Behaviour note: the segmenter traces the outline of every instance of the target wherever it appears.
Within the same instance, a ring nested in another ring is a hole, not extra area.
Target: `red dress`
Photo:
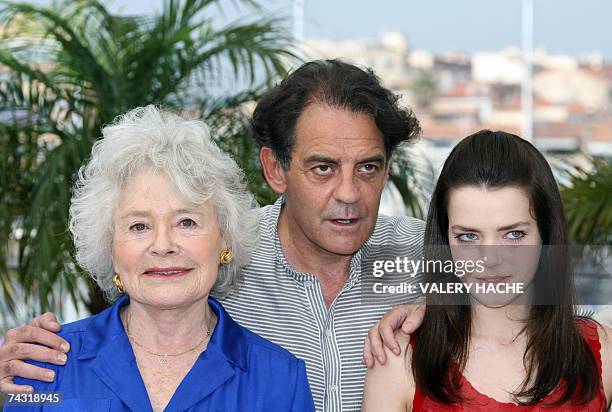
[[[596,323],[582,319],[577,320],[580,333],[585,339],[597,362],[600,376],[600,383],[596,397],[587,404],[579,406],[568,403],[553,407],[544,405],[560,397],[562,388],[558,388],[536,405],[524,406],[511,403],[500,402],[477,391],[463,375],[461,375],[461,395],[467,400],[458,405],[448,405],[437,402],[426,396],[416,387],[413,403],[413,412],[427,411],[446,412],[471,412],[498,411],[502,412],[571,411],[607,412],[606,402],[602,378],[602,363],[600,351],[601,347]]]

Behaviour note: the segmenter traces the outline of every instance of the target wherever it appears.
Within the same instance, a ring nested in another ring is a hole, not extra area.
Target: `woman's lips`
[[[511,278],[511,276],[493,276],[495,277],[477,278],[475,279],[479,282],[488,283],[508,283],[508,282]]]
[[[150,277],[158,277],[163,278],[183,276],[192,270],[191,268],[177,267],[170,267],[168,268],[151,268],[146,270],[143,275]]]

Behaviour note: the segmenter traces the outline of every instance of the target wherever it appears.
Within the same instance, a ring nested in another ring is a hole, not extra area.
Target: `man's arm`
[[[401,351],[400,345],[396,339],[397,333],[402,333],[404,337],[409,338],[408,335],[416,330],[422,323],[425,309],[425,305],[417,304],[397,306],[388,311],[379,322],[372,327],[365,340],[363,360],[365,364],[368,368],[372,368],[375,362],[374,357],[382,365],[386,364],[387,357],[385,347],[391,349],[394,354],[399,355]]]
[[[69,350],[68,342],[56,335],[61,328],[54,314],[48,312],[32,320],[30,325],[12,329],[6,333],[4,342],[0,348],[0,391],[6,393],[14,393],[33,392],[32,386],[17,385],[13,383],[13,377],[20,377],[47,382],[51,382],[56,378],[53,371],[23,362],[23,360],[32,360],[59,365],[66,364],[66,354]]]

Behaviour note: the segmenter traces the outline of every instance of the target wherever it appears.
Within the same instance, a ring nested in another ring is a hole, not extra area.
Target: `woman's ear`
[[[272,151],[269,147],[262,147],[260,151],[260,161],[262,166],[265,179],[274,192],[278,194],[284,194],[287,188],[286,181],[286,171],[277,159]]]

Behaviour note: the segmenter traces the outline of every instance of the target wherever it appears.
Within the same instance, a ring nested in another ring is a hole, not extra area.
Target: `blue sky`
[[[521,35],[521,0],[352,0],[305,0],[305,38],[345,39],[350,38],[376,38],[385,31],[399,31],[405,34],[411,47],[422,48],[436,52],[451,50],[470,52],[481,50],[497,50],[510,45],[520,45]],[[608,60],[612,59],[612,0],[535,0],[535,19],[534,42],[536,47],[546,48],[549,53],[564,53],[574,55],[600,50]],[[115,0],[108,2],[112,10],[124,13],[152,13],[161,9],[162,0]],[[267,15],[290,16],[292,11],[291,0],[263,0]],[[225,14],[230,18],[242,14],[233,5],[235,1],[223,0]],[[49,0],[30,0],[36,3],[49,3]]]

